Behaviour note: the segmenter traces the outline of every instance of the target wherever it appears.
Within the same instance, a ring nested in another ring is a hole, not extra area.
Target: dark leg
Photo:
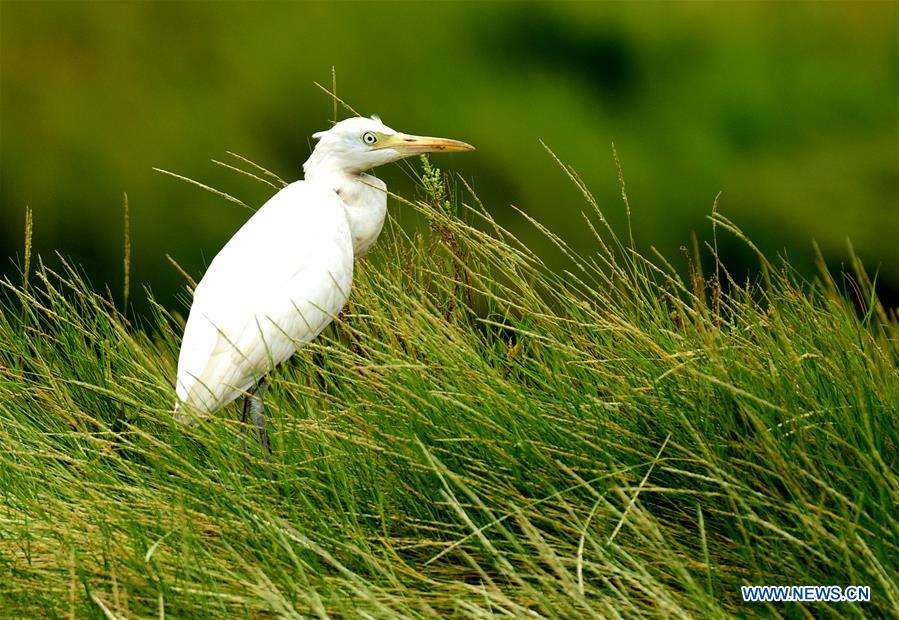
[[[242,411],[240,421],[242,424],[246,424],[248,420],[248,411],[250,396],[248,393],[243,399],[242,404]]]
[[[258,440],[264,451],[263,456],[266,462],[269,463],[272,452],[269,436],[266,427],[264,415],[264,405],[263,401],[266,393],[270,386],[268,379],[264,377],[260,381],[244,398],[242,406],[241,423],[246,425],[248,418],[252,420]]]
[[[263,455],[266,462],[269,463],[272,450],[268,433],[266,429],[264,414],[265,409],[264,404],[264,398],[270,386],[270,383],[267,378],[263,377],[251,393],[248,405],[249,413],[255,427],[258,440],[264,451]]]

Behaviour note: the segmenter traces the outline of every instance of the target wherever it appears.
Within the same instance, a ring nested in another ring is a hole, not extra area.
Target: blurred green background
[[[592,243],[579,213],[586,205],[538,143],[541,139],[582,175],[619,231],[625,228],[610,143],[616,142],[629,189],[638,246],[654,245],[680,265],[692,231],[710,239],[708,216],[716,193],[722,191],[720,209],[767,251],[783,253],[811,274],[814,239],[833,265],[845,261],[848,236],[872,272],[878,268],[882,294],[893,304],[899,299],[899,4],[893,2],[685,4],[278,3],[4,2],[0,6],[0,247],[3,274],[14,277],[21,258],[25,207],[34,209],[35,248],[45,255],[56,248],[82,265],[96,287],[106,283],[120,296],[122,277],[122,193],[129,194],[133,245],[132,282],[147,284],[169,306],[183,280],[165,259],[167,252],[196,276],[250,212],[151,170],[155,166],[182,173],[259,205],[267,198],[266,188],[213,165],[230,149],[263,164],[289,180],[297,179],[311,148],[310,133],[330,126],[333,102],[312,83],[330,84],[332,66],[336,69],[338,94],[366,115],[376,113],[398,130],[459,138],[479,147],[467,156],[435,156],[436,165],[464,174],[496,217],[528,240],[536,237],[508,205],[522,207],[585,251]],[[726,234],[720,244],[738,276],[753,268],[754,259]],[[392,165],[377,172],[396,192],[413,192],[403,169]]]

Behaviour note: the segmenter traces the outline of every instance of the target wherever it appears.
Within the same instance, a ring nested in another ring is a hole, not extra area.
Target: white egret
[[[364,255],[376,241],[386,217],[386,183],[364,171],[415,154],[474,150],[470,144],[450,139],[416,136],[397,132],[374,118],[348,118],[313,136],[319,140],[304,167],[305,179],[288,185],[266,202],[238,231],[214,258],[195,290],[194,297],[181,346],[177,372],[175,418],[183,423],[212,413],[244,394],[242,421],[252,418],[260,443],[270,453],[270,445],[265,427],[263,399],[269,384],[266,375],[324,329],[344,306],[351,289],[354,259]]]

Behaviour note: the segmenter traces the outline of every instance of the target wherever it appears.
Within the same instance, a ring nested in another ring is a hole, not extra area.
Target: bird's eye
[[[370,132],[365,132],[362,137],[363,142],[368,145],[372,145],[376,143],[378,139],[374,133]]]

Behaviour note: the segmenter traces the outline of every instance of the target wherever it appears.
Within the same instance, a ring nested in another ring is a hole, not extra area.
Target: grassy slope
[[[871,301],[871,285],[858,269],[854,278],[861,314],[824,272],[817,283],[802,283],[786,265],[763,264],[763,277],[755,284],[730,282],[723,266],[683,282],[659,259],[653,265],[618,242],[596,209],[589,218],[600,228],[594,257],[571,257],[571,271],[554,276],[535,256],[494,225],[484,209],[459,207],[474,227],[455,217],[436,175],[424,176],[427,199],[416,205],[433,228],[426,240],[389,227],[373,262],[360,262],[353,299],[336,326],[277,373],[268,404],[274,431],[273,481],[253,441],[246,455],[234,405],[215,422],[184,430],[171,421],[172,387],[181,323],[159,307],[156,319],[139,329],[71,271],[57,275],[39,265],[26,288],[8,284],[0,322],[0,613],[7,616],[188,617],[352,616],[361,611],[380,617],[445,615],[640,616],[802,615],[798,606],[742,604],[740,584],[870,584],[872,603],[808,606],[808,610],[850,617],[899,613],[897,482],[897,322]],[[717,215],[717,234],[740,234]]]

